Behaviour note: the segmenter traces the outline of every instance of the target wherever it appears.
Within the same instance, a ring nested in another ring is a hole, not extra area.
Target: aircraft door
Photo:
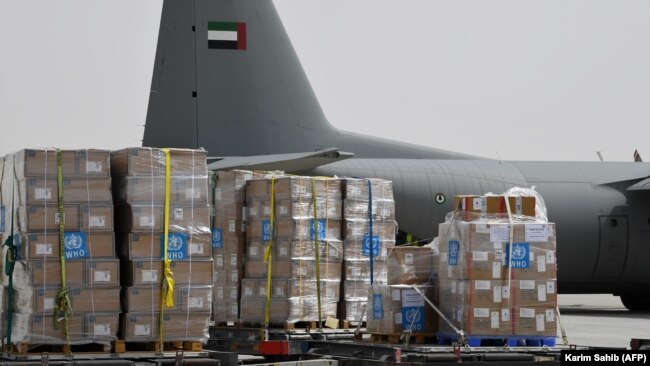
[[[597,265],[594,274],[594,279],[619,279],[622,274],[626,259],[628,247],[628,220],[626,216],[599,216],[600,224],[599,248]]]

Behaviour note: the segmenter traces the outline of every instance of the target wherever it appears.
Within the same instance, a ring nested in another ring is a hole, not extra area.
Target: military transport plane
[[[206,148],[210,156],[224,157],[209,165],[213,169],[274,169],[311,174],[385,178],[393,181],[400,230],[420,238],[432,238],[437,235],[437,226],[452,209],[452,197],[457,194],[501,193],[514,186],[535,187],[545,200],[550,220],[558,225],[558,289],[564,293],[610,293],[620,296],[625,306],[632,310],[650,310],[650,164],[640,162],[620,163],[596,162],[518,162],[496,161],[454,152],[413,145],[341,131],[333,127],[324,115],[271,0],[164,0],[143,146]]]

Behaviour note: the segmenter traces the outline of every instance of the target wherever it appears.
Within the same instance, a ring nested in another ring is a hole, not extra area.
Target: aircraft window
[[[613,227],[617,227],[618,225],[618,221],[615,219],[611,219],[610,222],[610,226]]]

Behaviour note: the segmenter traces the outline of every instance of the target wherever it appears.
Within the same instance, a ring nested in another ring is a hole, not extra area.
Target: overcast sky
[[[596,150],[602,151],[606,160],[630,161],[635,147],[650,162],[650,1],[550,1],[327,0],[278,0],[274,1],[326,115],[335,126],[352,131],[506,160],[597,160]],[[119,148],[141,144],[162,4],[161,0],[0,0],[0,154],[24,147],[42,146]]]

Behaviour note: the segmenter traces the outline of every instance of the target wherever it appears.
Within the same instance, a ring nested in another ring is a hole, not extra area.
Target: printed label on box
[[[223,255],[221,254],[217,254],[215,260],[215,266],[218,267],[223,267],[224,265]]]
[[[203,297],[190,297],[188,303],[188,308],[203,308]]]
[[[544,320],[545,315],[543,314],[539,314],[541,315],[536,315],[536,329],[538,332],[542,332],[545,331],[545,327]]]
[[[393,301],[400,301],[401,299],[401,291],[398,289],[392,289],[391,292],[391,297]]]
[[[231,282],[236,283],[239,281],[238,271],[234,270],[232,271],[231,272]]]
[[[479,211],[483,209],[484,205],[483,205],[481,197],[477,197],[472,199],[472,207],[474,211]]]
[[[55,305],[54,298],[44,298],[44,301],[43,310],[50,310],[54,309],[54,303]]]
[[[54,223],[58,225],[62,223],[65,224],[65,213],[62,214],[62,215],[58,212],[56,212],[54,216]],[[64,219],[62,220],[61,221],[61,216]]]
[[[238,255],[236,254],[231,254],[230,266],[231,265],[233,267],[237,266],[238,262]]]
[[[398,325],[401,325],[402,323],[402,314],[401,312],[398,312],[394,313],[394,323]]]
[[[111,282],[111,273],[110,269],[105,271],[94,271],[94,282]]]
[[[502,309],[501,312],[502,321],[506,322],[510,321],[510,310],[508,309]]]
[[[546,224],[525,224],[525,241],[530,242],[548,242],[548,229]]]
[[[365,256],[370,256],[370,252],[372,251],[373,257],[377,257],[379,255],[380,249],[380,244],[379,237],[373,235],[371,240],[369,235],[364,235],[363,237],[362,248],[362,255]]]
[[[502,297],[503,299],[507,299],[510,298],[510,291],[509,287],[505,286],[502,286]]]
[[[223,287],[217,287],[217,299],[221,300],[224,299],[224,291]],[[251,289],[250,289],[251,291],[253,290]],[[252,294],[253,293],[249,294],[252,295]],[[248,287],[247,290],[249,289]]]
[[[546,285],[547,293],[551,294],[555,293],[555,283],[552,281],[548,281]]]
[[[545,302],[546,300],[546,285],[542,284],[543,285],[538,285],[538,289],[537,287],[538,293],[538,301]]]
[[[251,217],[255,217],[258,216],[258,211],[257,207],[250,207],[249,209],[248,207],[249,214]]]
[[[279,214],[282,215],[287,215],[288,213],[288,208],[285,206],[279,206]]]
[[[147,324],[135,324],[134,329],[134,335],[137,336],[150,336],[151,334],[151,326]]]
[[[488,318],[490,315],[489,309],[487,308],[474,308],[473,313],[474,317],[477,318]]]
[[[94,335],[97,336],[110,336],[111,334],[111,328],[110,324],[94,324]]]
[[[535,281],[533,280],[520,280],[520,284],[519,286],[521,290],[531,290],[535,288]]]
[[[231,287],[230,292],[230,298],[233,300],[237,300],[238,298],[237,287]]]
[[[502,286],[494,286],[493,291],[493,302],[498,303],[502,301]]]
[[[141,216],[139,220],[139,226],[142,227],[154,227],[155,225],[155,221],[153,217],[145,216]]]
[[[285,294],[284,287],[280,286],[277,286],[276,289],[276,296],[285,296]]]
[[[157,270],[143,270],[142,273],[142,282],[158,282],[158,275]]]
[[[490,290],[491,286],[491,282],[490,281],[482,280],[476,280],[475,283],[475,289],[478,290]]]
[[[263,215],[266,216],[270,216],[271,212],[271,210],[270,206],[263,206]]]
[[[51,188],[35,188],[34,195],[36,200],[50,200],[52,195],[51,194]]]
[[[326,220],[324,219],[317,219],[317,231],[317,239],[320,240],[326,240]],[[315,233],[314,226],[314,219],[311,219],[310,224],[310,240],[314,240]]]
[[[36,244],[35,248],[36,250],[36,255],[52,255],[52,245],[50,244]]]
[[[546,263],[549,264],[554,264],[555,260],[555,256],[553,251],[550,251],[546,252]]]
[[[234,220],[230,220],[228,223],[229,232],[236,232],[236,221]]]
[[[222,230],[221,228],[213,228],[212,231],[212,248],[218,248],[218,249],[223,247]]]
[[[361,276],[361,269],[359,268],[352,268],[351,271],[353,277],[356,277]]]
[[[382,296],[381,294],[373,294],[373,301],[372,305],[373,311],[373,318],[376,319],[383,319],[384,317],[383,305]]]
[[[498,262],[493,262],[492,269],[492,278],[497,279],[501,278],[501,270],[502,264]]]
[[[510,242],[510,229],[509,225],[490,225],[490,242]]]
[[[72,260],[77,259],[88,258],[90,255],[88,249],[87,250],[86,233],[84,232],[66,232],[64,235],[65,256],[67,260]],[[53,249],[49,248],[50,254]]]
[[[174,260],[182,260],[186,259],[187,255],[187,235],[183,233],[169,233],[168,236],[167,251],[166,255],[167,259]],[[164,254],[160,257],[165,259],[164,248],[164,233],[161,237],[161,253]]]
[[[537,266],[537,271],[540,272],[546,272],[546,256],[544,255],[540,256],[538,256],[537,261],[538,259]]]
[[[490,313],[491,324],[491,328],[494,329],[499,328],[499,313],[498,311],[494,311]]]
[[[201,199],[201,190],[196,188],[187,188],[185,191],[185,199],[190,199],[192,200]]]
[[[106,216],[90,216],[89,219],[89,226],[92,227],[102,227],[100,228],[106,227]]]
[[[490,232],[490,230],[487,224],[481,223],[477,223],[476,226],[476,233],[486,234]]]
[[[460,247],[459,241],[455,240],[450,240],[448,244],[449,244],[448,263],[449,266],[454,266],[458,265],[459,251],[459,245]]]
[[[184,212],[183,208],[174,208],[173,211],[173,216],[174,220],[183,220],[184,216]]]
[[[221,200],[222,198],[222,192],[221,188],[215,188],[215,199],[217,200]]]
[[[549,309],[545,310],[545,315],[546,321],[550,322],[554,322],[555,321],[554,316],[554,310],[552,309]]]
[[[487,261],[488,259],[488,252],[480,251],[473,251],[472,253],[473,261]]]
[[[191,244],[190,247],[190,254],[196,254],[203,255],[204,253],[203,246],[204,248],[203,244]]]
[[[103,165],[102,161],[95,161],[87,160],[86,163],[86,173],[98,173],[102,172]]]
[[[271,239],[271,228],[270,221],[268,220],[263,220],[261,224],[262,224],[262,240],[265,241],[270,241]]]
[[[247,296],[253,296],[253,288],[251,287],[245,287],[244,290],[244,294]]]
[[[249,255],[252,257],[257,257],[258,253],[258,248],[255,246],[249,246]]]
[[[330,248],[329,251],[329,255],[330,257],[334,257],[338,258],[339,254],[339,252],[334,248]]]
[[[529,308],[520,308],[520,317],[523,318],[534,318],[535,316],[535,309]]]
[[[413,253],[406,253],[405,256],[405,264],[408,265],[413,265]]]
[[[266,287],[260,287],[259,290],[259,296],[266,296]]]
[[[506,244],[506,263],[510,263],[511,268],[530,268],[530,254],[529,243],[514,243],[512,246],[512,250],[509,249],[510,244]],[[508,259],[510,254],[512,254],[512,258]]]

